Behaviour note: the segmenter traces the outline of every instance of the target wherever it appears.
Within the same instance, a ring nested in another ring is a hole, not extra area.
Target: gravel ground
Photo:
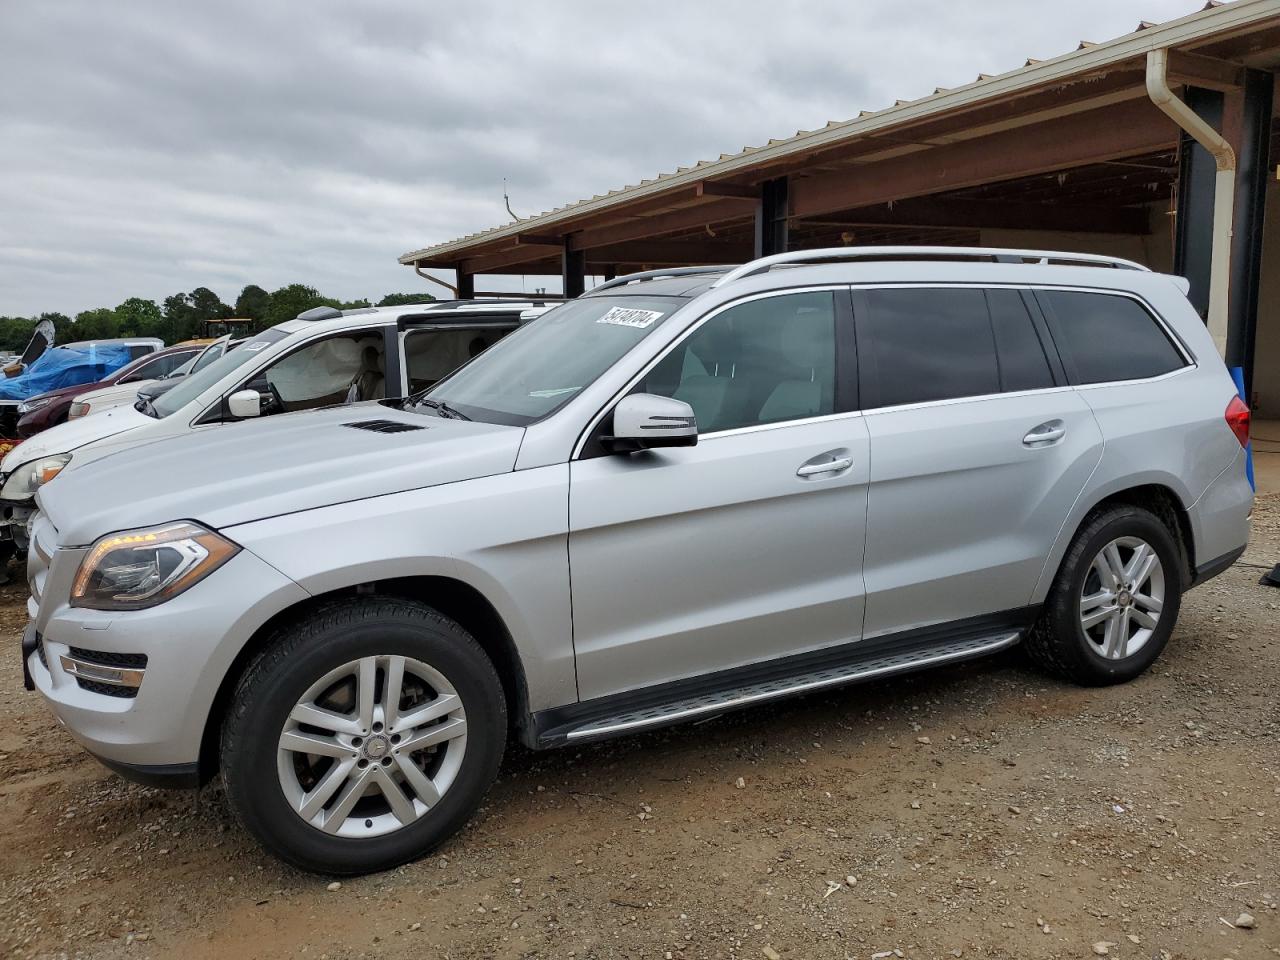
[[[0,957],[204,957],[688,958],[1059,958],[1256,958],[1280,956],[1280,591],[1259,586],[1260,568],[1280,561],[1280,496],[1259,499],[1251,548],[1241,564],[1189,595],[1171,645],[1149,674],[1128,686],[1086,691],[1044,678],[1014,652],[985,661],[831,693],[595,747],[536,754],[513,748],[486,806],[468,828],[434,856],[389,874],[332,884],[285,868],[262,853],[234,824],[217,787],[194,796],[127,785],[83,755],[34,697],[22,692],[16,655],[0,663]],[[15,652],[24,614],[21,588],[0,590],[0,626]]]

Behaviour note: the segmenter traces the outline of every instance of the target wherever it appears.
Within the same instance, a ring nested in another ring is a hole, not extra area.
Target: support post
[[[585,290],[585,272],[586,258],[585,251],[572,249],[567,239],[563,245],[562,258],[562,272],[563,294],[567,299],[582,295]]]
[[[456,267],[457,287],[457,295],[458,299],[466,300],[475,298],[474,274],[465,272],[462,265],[460,264]]]
[[[1187,278],[1190,284],[1189,300],[1202,318],[1207,320],[1209,303],[1216,167],[1213,156],[1184,130],[1179,138],[1179,171],[1175,228],[1174,273]],[[1219,130],[1222,124],[1224,100],[1221,92],[1189,86],[1184,93],[1186,102],[1203,120]]]
[[[758,258],[784,252],[788,249],[789,182],[786,177],[765,181],[761,186],[760,199],[757,204],[755,222],[754,257]]]
[[[1269,154],[1275,75],[1266,71],[1247,69],[1244,74],[1237,159],[1237,170],[1226,353],[1227,366],[1242,368],[1245,400],[1251,399],[1259,297],[1262,275],[1263,240],[1267,186],[1270,174]]]

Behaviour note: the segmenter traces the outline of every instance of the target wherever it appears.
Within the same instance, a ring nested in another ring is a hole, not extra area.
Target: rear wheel
[[[1043,614],[1026,645],[1034,661],[1055,673],[1082,684],[1097,685],[1127,682],[1146,670],[1166,645],[1177,618],[1183,584],[1181,551],[1167,527],[1155,515],[1138,506],[1122,505],[1102,511],[1090,518],[1072,541],[1048,596]]]
[[[339,875],[387,869],[423,855],[463,825],[496,775],[506,736],[505,698],[496,672],[481,648],[458,624],[423,605],[395,598],[368,598],[336,603],[283,631],[248,669],[235,694],[222,737],[222,768],[231,804],[246,827],[273,853],[304,869]]]

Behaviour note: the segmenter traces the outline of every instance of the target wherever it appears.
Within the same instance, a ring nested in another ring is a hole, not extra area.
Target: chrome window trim
[[[1150,377],[1111,381],[1102,381],[1094,383],[1084,383],[1073,386],[1078,391],[1136,384],[1152,383],[1167,380],[1186,373],[1197,368],[1198,364],[1193,362],[1166,373]]]
[[[862,411],[866,417],[876,416],[883,413],[935,408],[937,407],[1010,398],[1016,399],[1033,395],[1068,393],[1076,389],[1068,384],[1050,387],[947,398],[912,403],[881,406]]]
[[[711,432],[699,435],[699,443],[710,440],[749,434],[786,427],[812,424],[831,421],[837,421],[849,419],[861,419],[864,415],[864,411],[856,410],[796,419],[776,421]]]
[[[847,291],[850,287],[848,283],[790,287],[750,294],[719,305],[689,325],[677,338],[672,340],[595,413],[577,439],[570,457],[570,461],[579,460],[584,446],[598,425],[618,401],[623,397],[660,362],[710,320],[727,310],[747,302],[805,293]],[[769,424],[762,424],[705,434],[699,433],[699,442],[705,437],[718,436],[740,430],[751,430],[789,425],[799,421],[787,420]],[[834,414],[808,420],[824,419]],[[838,323],[838,310],[834,316]]]

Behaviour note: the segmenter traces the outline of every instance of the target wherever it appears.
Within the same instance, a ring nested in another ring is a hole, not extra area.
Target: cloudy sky
[[[131,295],[155,299],[205,284],[229,301],[250,281],[270,289],[299,281],[346,300],[426,287],[395,259],[403,252],[508,221],[501,194],[505,177],[516,214],[524,216],[696,161],[916,96],[1073,49],[1079,39],[1102,41],[1133,29],[1139,20],[1169,20],[1202,7],[1200,0],[894,0],[697,0],[494,2],[225,0],[209,1],[0,0],[0,316],[112,306]]]

